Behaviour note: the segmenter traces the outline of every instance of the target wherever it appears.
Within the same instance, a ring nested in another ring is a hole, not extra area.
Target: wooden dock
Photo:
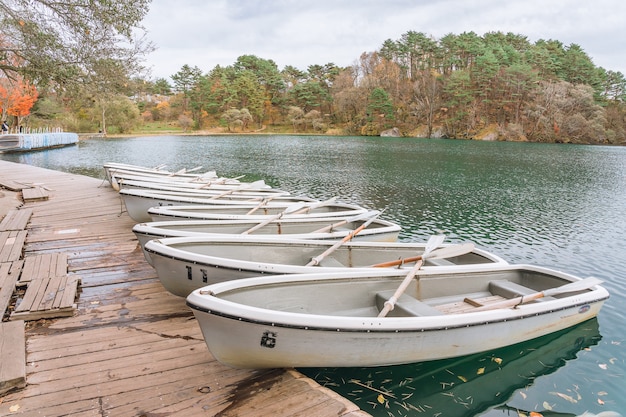
[[[47,193],[45,198],[28,199],[5,223],[23,224],[26,232],[21,253],[7,251],[7,261],[0,262],[0,302],[9,287],[21,298],[16,310],[7,312],[0,331],[0,375],[21,365],[26,381],[0,381],[0,388],[13,383],[13,388],[0,397],[0,415],[5,416],[296,416],[335,416],[358,417],[368,416],[355,405],[294,370],[239,370],[226,367],[215,360],[208,351],[196,322],[184,299],[169,294],[161,285],[155,272],[145,260],[132,231],[133,221],[124,213],[120,197],[102,180],[0,161],[0,184],[7,182],[36,184]],[[20,293],[20,287],[35,285],[41,277],[56,282],[55,295],[75,284],[79,291],[49,298],[47,311],[71,297],[72,310],[68,317],[50,318],[39,311],[30,317],[26,312],[27,292]],[[22,238],[18,231],[0,231],[0,238],[14,245]]]

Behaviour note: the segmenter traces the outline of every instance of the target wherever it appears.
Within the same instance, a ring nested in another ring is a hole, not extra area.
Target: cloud
[[[144,22],[150,38],[158,49],[148,56],[146,64],[152,68],[152,76],[168,78],[186,64],[208,72],[217,65],[230,66],[239,56],[249,54],[275,61],[280,69],[289,64],[304,70],[310,65],[332,63],[341,66],[352,65],[363,52],[372,52],[380,48],[386,39],[398,40],[407,31],[415,31],[439,38],[449,33],[475,32],[479,35],[492,31],[510,32],[526,36],[532,42],[542,39],[556,39],[566,45],[578,43],[590,56],[596,65],[626,74],[626,44],[623,32],[623,18],[626,14],[626,3],[621,0],[595,0],[591,3],[574,0],[525,0],[521,1],[481,0],[391,0],[383,2],[372,0],[237,0],[231,1],[180,0],[174,4],[165,0],[153,0],[150,11]]]

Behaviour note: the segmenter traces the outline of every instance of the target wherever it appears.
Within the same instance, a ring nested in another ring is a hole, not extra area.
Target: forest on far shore
[[[12,85],[14,90],[20,87],[21,107],[0,101],[0,108],[13,126],[57,125],[69,131],[120,134],[144,132],[146,126],[168,127],[183,132],[249,133],[253,132],[374,136],[393,128],[400,136],[559,143],[626,144],[626,79],[622,73],[595,66],[591,57],[578,44],[565,45],[557,40],[540,40],[533,43],[524,35],[498,32],[449,34],[437,40],[421,32],[408,31],[396,40],[388,39],[375,51],[362,53],[350,67],[339,67],[332,63],[310,66],[304,70],[289,65],[280,70],[272,59],[243,54],[232,65],[203,69],[186,64],[168,80],[143,77],[124,70],[129,67],[111,59],[94,61],[88,75],[79,67],[56,74],[66,78],[61,83],[49,77],[40,82],[26,78],[29,74],[44,74],[27,67]],[[0,74],[0,94],[8,79]],[[4,97],[12,97],[10,90]]]
[[[395,126],[403,136],[437,137],[540,142],[626,144],[626,80],[623,74],[598,67],[579,45],[565,45],[555,40],[542,40],[532,43],[523,35],[495,32],[480,36],[472,32],[435,39],[424,34],[410,31],[397,40],[386,40],[378,51],[363,53],[350,67],[340,68],[331,63],[311,66],[304,71],[288,65],[281,71],[272,60],[249,55],[240,56],[236,62],[226,67],[218,66],[205,73],[199,68],[186,65],[172,77],[172,87],[164,80],[156,80],[145,93],[159,94],[167,99],[141,103],[143,118],[153,120],[187,118],[188,129],[208,129],[220,126],[227,132],[246,132],[283,127],[292,132],[308,132],[324,134],[376,135]]]

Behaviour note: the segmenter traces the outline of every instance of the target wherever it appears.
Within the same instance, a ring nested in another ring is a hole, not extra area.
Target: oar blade
[[[439,235],[434,235],[430,237],[425,246],[424,252],[422,256],[423,258],[428,256],[432,251],[442,244],[445,239],[445,235],[443,234],[437,234]]]
[[[558,287],[550,289],[543,291],[544,296],[550,296],[560,294],[585,290],[597,285],[601,284],[603,281],[595,277],[590,277],[577,281]]]
[[[350,223],[369,219],[373,217],[375,217],[381,214],[381,212],[377,210],[371,210],[348,218],[346,219],[346,223]]]
[[[441,259],[454,257],[463,255],[471,252],[475,249],[475,245],[472,243],[462,243],[464,244],[459,244],[447,246],[434,250],[428,254],[423,256],[423,259]]]
[[[305,207],[306,203],[307,202],[301,201],[287,206],[283,212],[284,214],[288,214],[293,213]]]

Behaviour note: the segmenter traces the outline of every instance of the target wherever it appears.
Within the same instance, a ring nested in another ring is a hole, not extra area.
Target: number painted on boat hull
[[[269,331],[265,331],[262,336],[261,338],[260,345],[263,347],[269,348],[273,348],[277,345],[276,344],[277,333]]]

